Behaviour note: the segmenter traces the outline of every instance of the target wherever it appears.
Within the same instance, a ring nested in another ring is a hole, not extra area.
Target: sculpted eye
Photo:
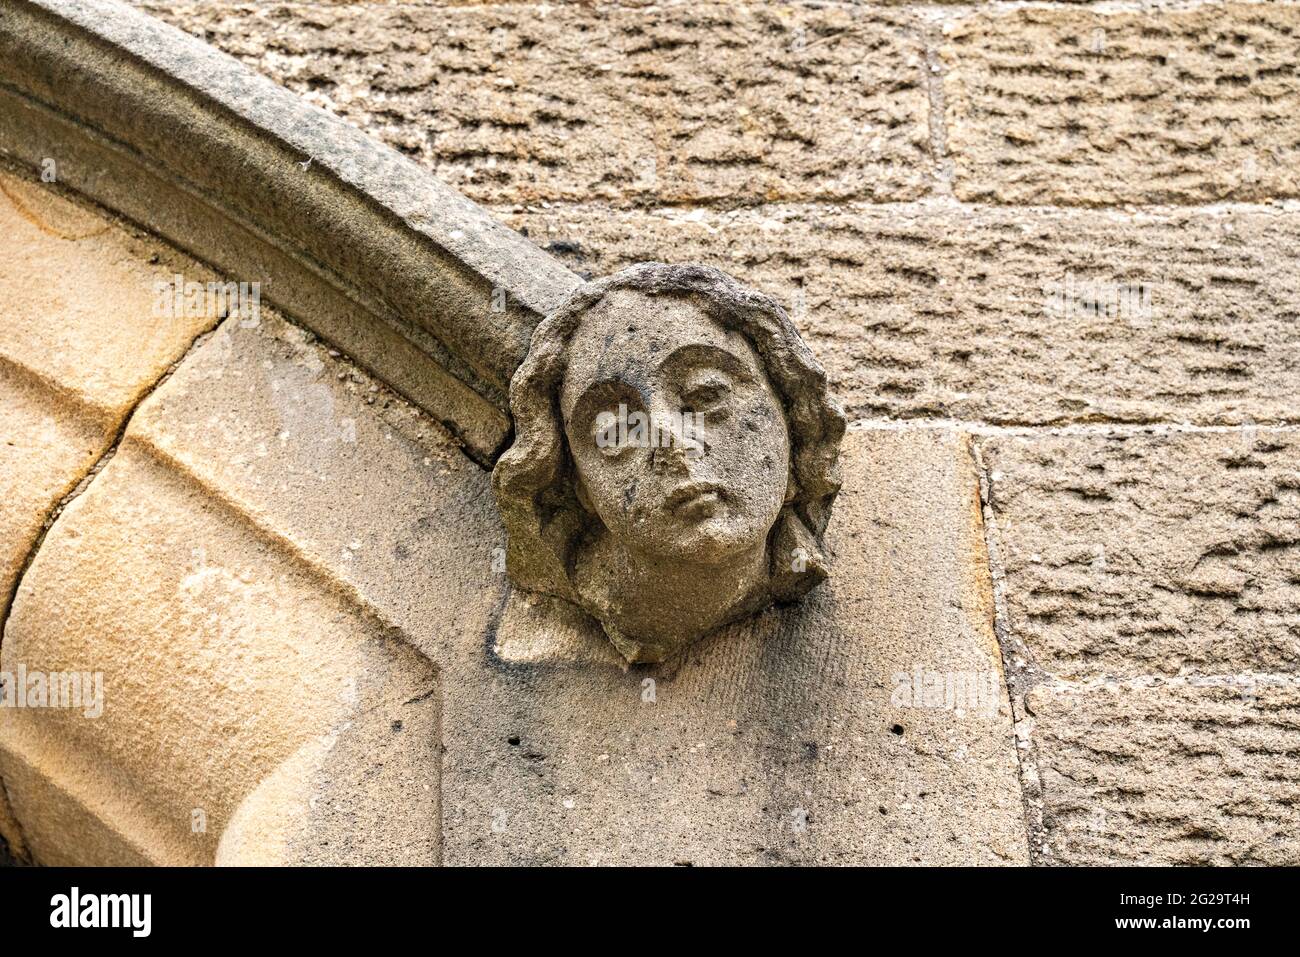
[[[592,437],[597,450],[607,458],[617,457],[638,444],[642,431],[641,423],[644,417],[639,410],[628,411],[627,406],[620,403],[618,413],[610,411],[601,411],[595,416],[592,426]]]
[[[724,377],[720,375],[711,375],[691,382],[682,396],[690,410],[703,411],[717,406],[726,400],[730,395],[732,391],[731,383]]]
[[[620,450],[619,441],[618,416],[612,412],[602,411],[596,416],[593,427],[593,438],[598,449],[605,455],[616,455]]]

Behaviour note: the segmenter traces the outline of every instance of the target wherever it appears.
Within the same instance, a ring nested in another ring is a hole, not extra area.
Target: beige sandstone
[[[510,587],[489,479],[442,429],[311,336],[267,313],[258,327],[228,321],[139,409],[120,448],[49,531],[11,612],[0,666],[102,668],[108,697],[104,716],[0,711],[0,834],[41,862],[870,863],[1295,863],[1297,442],[1297,214],[1291,205],[1131,210],[970,207],[961,201],[1072,206],[1265,200],[1295,195],[1295,6],[1241,3],[1126,11],[1066,7],[912,12],[853,5],[529,5],[144,3],[406,152],[589,277],[644,259],[709,262],[785,302],[854,418],[914,420],[855,429],[845,438],[845,484],[827,533],[833,577],[804,601],[714,634],[673,665],[625,667],[591,620]],[[0,414],[11,430],[0,450],[0,570],[13,582],[51,510],[107,450],[130,410],[201,330],[154,329],[122,294],[171,273],[169,254],[6,177],[0,282],[19,307],[0,331]],[[1099,314],[1049,301],[1065,282],[1151,286],[1150,310]],[[993,577],[1017,718],[1015,747],[994,626]],[[58,274],[85,278],[86,299],[50,300]],[[990,569],[977,486],[984,478],[994,553]],[[1016,427],[962,433],[934,418]],[[1032,829],[1027,849],[1017,749]],[[1103,432],[1102,422],[1164,425]],[[977,708],[961,696],[991,687]]]
[[[442,179],[477,202],[594,200],[621,205],[821,199],[909,199],[922,194],[930,177],[927,68],[917,23],[903,14],[845,6],[685,4],[653,8],[510,5],[444,9],[415,6],[203,3],[147,4],[147,10],[207,40],[426,165]]]
[[[1246,430],[997,437],[981,441],[1005,575],[1009,626],[1043,670],[1062,678],[1294,671],[1300,661],[1300,433],[1259,428]]]
[[[1207,679],[1146,683],[1111,683],[1083,690],[1064,684],[1039,687],[1029,695],[1033,743],[1038,751],[1045,806],[1046,848],[1041,860],[1070,864],[1215,865],[1294,865],[1300,852],[1297,840],[1300,767],[1294,744],[1300,734],[1300,697],[1294,675],[1265,677],[1248,684]]]
[[[1293,318],[1300,298],[1300,214],[1276,210],[1197,213],[1166,210],[1137,215],[1088,211],[974,209],[940,203],[885,207],[777,206],[737,212],[616,212],[593,206],[574,209],[504,208],[503,219],[586,275],[605,275],[639,260],[698,261],[717,266],[781,300],[829,375],[851,418],[951,418],[1014,425],[1045,425],[1097,421],[1226,423],[1295,421],[1300,412],[1300,329]],[[1102,299],[1102,309],[1088,306],[1086,289]]]
[[[955,171],[954,191],[963,201],[1082,206],[1134,203],[1200,203],[1296,196],[1300,191],[1300,129],[1294,119],[1300,107],[1300,80],[1295,67],[1300,48],[1300,8],[1285,3],[1206,3],[1183,9],[1099,12],[1060,5],[979,13],[947,23],[940,53],[943,64],[947,151]]]
[[[233,808],[268,790],[257,783],[339,713],[321,704],[294,719],[275,693],[293,662],[326,687],[373,629],[410,643],[438,667],[441,704],[443,859],[452,862],[1024,861],[1026,851],[1010,726],[995,646],[973,460],[958,434],[869,432],[851,435],[845,485],[830,532],[844,571],[820,597],[715,636],[672,671],[575,663],[563,646],[535,645],[527,663],[496,655],[497,633],[514,629],[498,562],[503,541],[485,473],[459,453],[442,431],[301,333],[267,316],[256,330],[229,321],[143,406],[114,460],[56,526],[26,584],[10,630],[49,656],[63,643],[50,610],[76,600],[86,652],[108,650],[93,624],[109,613],[126,617],[152,676],[184,684],[189,710],[162,690],[156,707],[119,705],[95,726],[114,762],[124,761],[116,743],[155,737],[163,750],[128,766],[142,806],[102,811],[152,859],[179,853],[187,837],[169,832],[184,801],[159,773],[178,762],[177,780],[209,782],[213,828],[241,819]],[[891,702],[901,678],[915,668],[986,675],[993,695],[965,712]],[[243,730],[206,764],[179,730],[201,708],[234,713],[271,703],[256,725],[268,739],[264,754]],[[128,589],[88,556],[130,553],[145,550],[118,573],[140,580]],[[222,656],[222,648],[254,633],[284,654]],[[16,795],[59,792],[56,779],[33,783],[24,759]],[[51,728],[43,744],[55,755],[75,745],[72,728]],[[438,781],[431,766],[405,777],[403,795]],[[239,698],[238,689],[254,678],[270,683],[266,697]],[[339,642],[338,663],[313,650],[315,640]],[[179,666],[165,649],[182,647],[197,664]]]
[[[0,447],[0,498],[4,504],[0,512],[0,615],[6,612],[18,577],[54,506],[90,469],[113,435],[99,416],[87,417],[76,404],[61,404],[44,384],[0,360],[0,419],[3,423],[3,443]]]
[[[1294,805],[1300,770],[1296,757],[1296,667],[1300,645],[1300,584],[1296,529],[1300,519],[1300,446],[1294,429],[1245,428],[1202,430],[1100,430],[1058,435],[1002,435],[979,439],[998,554],[1013,686],[1027,691],[1018,723],[1032,802],[1044,825],[1033,847],[1038,860],[1067,863],[1284,864],[1296,861]]]
[[[70,401],[78,402],[111,421],[118,421],[215,318],[158,314],[155,283],[171,281],[175,272],[182,270],[187,281],[205,282],[216,277],[200,272],[159,245],[132,235],[25,178],[0,173],[0,231],[6,244],[1,277],[7,306],[5,323],[0,328],[0,355],[8,366],[21,368]]]
[[[27,848],[45,864],[352,862],[433,863],[437,846],[436,687],[429,664],[328,590],[318,589],[282,552],[282,545],[167,468],[129,439],[87,492],[72,504],[49,536],[20,589],[7,627],[3,655],[4,670],[103,672],[103,715],[72,709],[0,711],[0,768]],[[358,821],[357,806],[372,806]]]
[[[0,329],[0,501],[0,620],[5,613],[18,577],[53,508],[81,480],[110,445],[130,409],[213,319],[154,316],[154,282],[169,280],[180,259],[155,244],[142,241],[24,177],[0,171],[0,295],[6,306]]]
[[[62,711],[0,711],[0,767],[31,853],[41,862],[160,863],[316,861],[430,863],[437,860],[437,688],[430,664],[355,599],[342,580],[322,583],[319,570],[299,548],[167,454],[167,440],[149,441],[151,419],[208,374],[239,389],[229,413],[235,416],[261,366],[226,369],[230,337],[223,329],[147,404],[110,464],[65,512],[25,579],[6,630],[4,668],[103,670],[106,708],[97,720]],[[292,375],[277,383],[286,394],[268,441],[298,450],[311,471],[284,468],[274,474],[277,487],[297,492],[343,488],[322,483],[331,442],[344,447],[349,429],[330,434],[300,393],[289,399]],[[205,435],[226,436],[218,406],[198,424]],[[233,455],[223,464],[245,470],[257,464]],[[204,813],[205,830],[193,832],[193,811]],[[312,501],[328,517],[330,503],[322,493]],[[377,425],[361,439],[384,441]],[[59,816],[38,810],[48,805],[66,808]],[[276,402],[270,384],[257,397]]]
[[[640,669],[602,679],[578,633],[566,632],[532,685],[544,697],[506,726],[523,730],[521,765],[537,761],[535,791],[559,783],[587,811],[578,818],[579,834],[605,837],[600,859],[612,862],[991,863],[1025,860],[1015,764],[1007,734],[972,461],[964,439],[954,432],[851,431],[845,441],[845,483],[827,534],[837,573],[802,603],[707,639],[674,674]],[[987,677],[995,694],[991,710],[929,705],[914,680],[919,670],[926,681],[966,675]],[[537,611],[512,598],[496,631],[503,649],[517,646],[517,633],[538,634]],[[658,815],[694,839],[679,850],[656,841],[638,855],[623,849]],[[722,853],[709,832],[752,835],[751,844]],[[491,860],[518,860],[490,837],[471,849]],[[540,819],[539,808],[514,804],[529,822]],[[710,825],[688,811],[702,797]],[[527,663],[534,667],[546,661],[534,644]],[[594,627],[585,639],[594,650],[603,642]],[[647,676],[653,680],[654,702],[645,701]]]

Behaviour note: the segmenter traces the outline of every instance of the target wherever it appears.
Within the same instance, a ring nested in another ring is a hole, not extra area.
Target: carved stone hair
[[[579,501],[558,398],[567,367],[569,343],[586,312],[615,290],[636,290],[651,296],[676,296],[690,300],[724,328],[743,334],[756,350],[783,405],[791,443],[790,492],[768,539],[771,562],[769,590],[773,599],[792,602],[827,577],[827,564],[821,541],[839,487],[838,450],[845,428],[845,417],[827,391],[825,374],[783,310],[772,298],[741,285],[715,268],[698,265],[672,265],[651,262],[637,265],[606,278],[584,284],[535,329],[528,355],[513,377],[509,394],[516,439],[494,467],[493,484],[508,534],[507,564],[512,579],[523,588],[559,596],[580,604],[571,580],[577,549],[595,518]],[[803,571],[793,570],[801,558]]]

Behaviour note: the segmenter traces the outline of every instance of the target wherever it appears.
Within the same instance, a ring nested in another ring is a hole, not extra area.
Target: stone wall
[[[1300,733],[1300,322],[1300,7],[1290,3],[1080,4],[650,4],[146,3],[142,5],[405,152],[586,275],[650,258],[712,262],[784,299],[861,429],[957,429],[973,439],[996,599],[996,625],[1012,699],[1032,858],[1038,863],[1297,863]]]

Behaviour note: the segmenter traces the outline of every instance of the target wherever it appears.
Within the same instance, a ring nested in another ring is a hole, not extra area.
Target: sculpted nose
[[[669,470],[683,474],[687,471],[688,462],[681,439],[680,426],[675,408],[667,402],[657,401],[651,405],[652,423],[650,433],[651,447],[651,464],[657,471]]]
[[[685,475],[689,474],[691,460],[688,454],[688,450],[679,444],[661,444],[652,449],[652,466],[656,469],[662,471],[670,471]],[[662,436],[664,443],[668,441],[667,435]]]

